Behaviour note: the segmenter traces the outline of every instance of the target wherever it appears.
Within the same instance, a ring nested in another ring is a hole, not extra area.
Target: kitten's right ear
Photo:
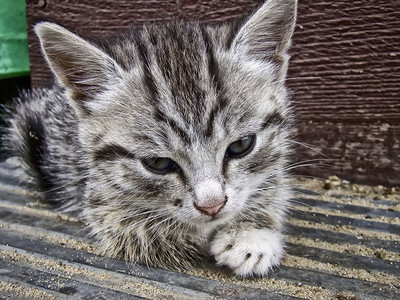
[[[232,43],[232,50],[248,59],[255,60],[262,62],[272,62],[278,66],[279,70],[277,75],[277,79],[284,79],[286,74],[287,64],[289,56],[288,49],[291,43],[291,39],[295,26],[297,11],[297,0],[267,0],[241,27],[237,33]]]
[[[103,90],[114,81],[122,77],[123,70],[109,55],[97,47],[58,25],[48,22],[43,22],[36,25],[34,29],[39,38],[43,53],[53,72],[61,85],[65,87],[69,92],[70,97],[79,104],[84,106],[85,102],[92,100],[95,95]]]

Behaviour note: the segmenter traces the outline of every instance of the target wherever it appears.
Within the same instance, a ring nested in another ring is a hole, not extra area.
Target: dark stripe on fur
[[[215,88],[216,88],[217,92],[222,91],[222,85],[220,81],[220,73],[218,65],[214,55],[214,53],[210,39],[210,38],[205,28],[203,27],[201,31],[205,45],[207,53],[208,63],[208,69],[210,76]]]
[[[53,185],[45,179],[47,177],[44,171],[41,166],[42,159],[44,154],[45,144],[45,139],[44,128],[39,116],[37,116],[33,113],[25,116],[26,130],[24,138],[23,149],[21,149],[22,155],[25,161],[32,170],[36,173],[36,177],[38,181],[39,187],[41,190],[45,190],[51,187]]]
[[[137,39],[135,40],[139,55],[140,55],[142,63],[143,63],[143,67],[144,79],[143,77],[144,84],[147,88],[149,93],[151,103],[152,102],[156,102],[159,98],[158,92],[153,75],[151,74],[148,57],[148,51],[146,47],[143,42],[138,39]]]
[[[190,143],[191,145],[191,141],[189,136],[184,129],[179,126],[175,121],[164,114],[161,110],[157,109],[155,113],[155,119],[164,123],[168,126],[180,137],[182,141],[189,145]]]
[[[208,33],[204,27],[202,27],[202,33],[203,39],[205,43],[207,53],[208,63],[208,70],[212,83],[217,94],[217,100],[216,104],[212,109],[208,118],[206,128],[206,136],[208,137],[212,136],[214,128],[214,124],[215,116],[220,112],[226,107],[228,102],[226,98],[223,94],[224,90],[223,85],[220,78],[221,78],[218,63],[215,58],[214,52],[212,47],[212,43]]]
[[[97,161],[106,160],[110,161],[115,160],[119,158],[125,158],[134,159],[135,157],[133,154],[126,149],[121,146],[115,144],[112,144],[104,146],[98,150],[95,151],[93,155],[93,159]]]
[[[52,179],[46,171],[43,161],[48,151],[46,144],[46,136],[44,127],[39,115],[32,111],[31,113],[24,115],[23,122],[26,122],[20,126],[26,130],[22,133],[23,139],[23,143],[19,145],[20,156],[21,156],[30,169],[38,189],[38,191],[43,192],[54,190],[58,186],[50,179]],[[46,197],[42,199],[49,203],[55,204],[57,201],[51,197],[51,194],[42,194]]]
[[[266,168],[279,165],[279,162],[282,158],[282,153],[273,151],[272,148],[267,147],[253,157],[252,161],[248,163],[249,164],[245,166],[245,171],[248,172],[252,174],[262,173]]]
[[[263,130],[271,126],[278,126],[284,124],[285,124],[285,119],[283,115],[281,113],[277,112],[273,112],[265,117],[263,122],[261,126]]]
[[[237,20],[235,20],[229,28],[229,35],[227,35],[226,46],[227,49],[230,49],[238,31],[239,31],[247,19],[244,17],[241,18]]]

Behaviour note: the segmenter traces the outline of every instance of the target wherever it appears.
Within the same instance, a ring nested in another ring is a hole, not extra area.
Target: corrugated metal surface
[[[20,169],[11,159],[0,165],[0,299],[123,299],[149,298],[154,299],[217,299],[221,298],[264,299],[287,299],[293,298],[316,299],[400,299],[400,201],[394,197],[384,199],[378,196],[364,197],[334,189],[321,194],[310,191],[301,194],[296,201],[288,229],[287,254],[280,268],[270,278],[239,280],[223,270],[213,267],[207,261],[206,266],[182,273],[133,265],[102,256],[86,236],[87,232],[80,221],[72,217],[54,212],[50,208],[35,202],[24,186]]]

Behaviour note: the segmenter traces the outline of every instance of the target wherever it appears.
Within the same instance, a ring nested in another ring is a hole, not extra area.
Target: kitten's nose
[[[199,206],[195,203],[194,205],[196,209],[197,209],[201,212],[207,215],[214,217],[220,210],[225,204],[226,203],[226,199],[225,201],[218,204],[212,207],[207,207]]]
[[[220,182],[212,179],[208,179],[198,183],[195,187],[194,192],[195,190],[195,196],[194,207],[202,213],[206,215],[214,217],[222,208],[226,202],[226,196],[223,190],[223,188]]]

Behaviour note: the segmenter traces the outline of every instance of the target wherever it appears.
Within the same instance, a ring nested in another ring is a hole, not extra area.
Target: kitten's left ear
[[[288,49],[291,43],[291,39],[295,26],[297,7],[297,0],[268,0],[241,26],[232,43],[232,50],[241,55],[245,55],[247,59],[269,62],[273,61],[279,68],[279,74],[280,79],[284,79],[287,71],[287,63],[289,58]]]
[[[107,54],[99,48],[62,27],[53,23],[45,22],[35,25],[35,31],[39,38],[44,55],[52,70],[61,85],[65,87],[69,92],[70,98],[76,102],[81,107],[85,107],[87,103],[96,99],[96,95],[101,92],[114,83],[121,77],[123,72],[120,66]]]

